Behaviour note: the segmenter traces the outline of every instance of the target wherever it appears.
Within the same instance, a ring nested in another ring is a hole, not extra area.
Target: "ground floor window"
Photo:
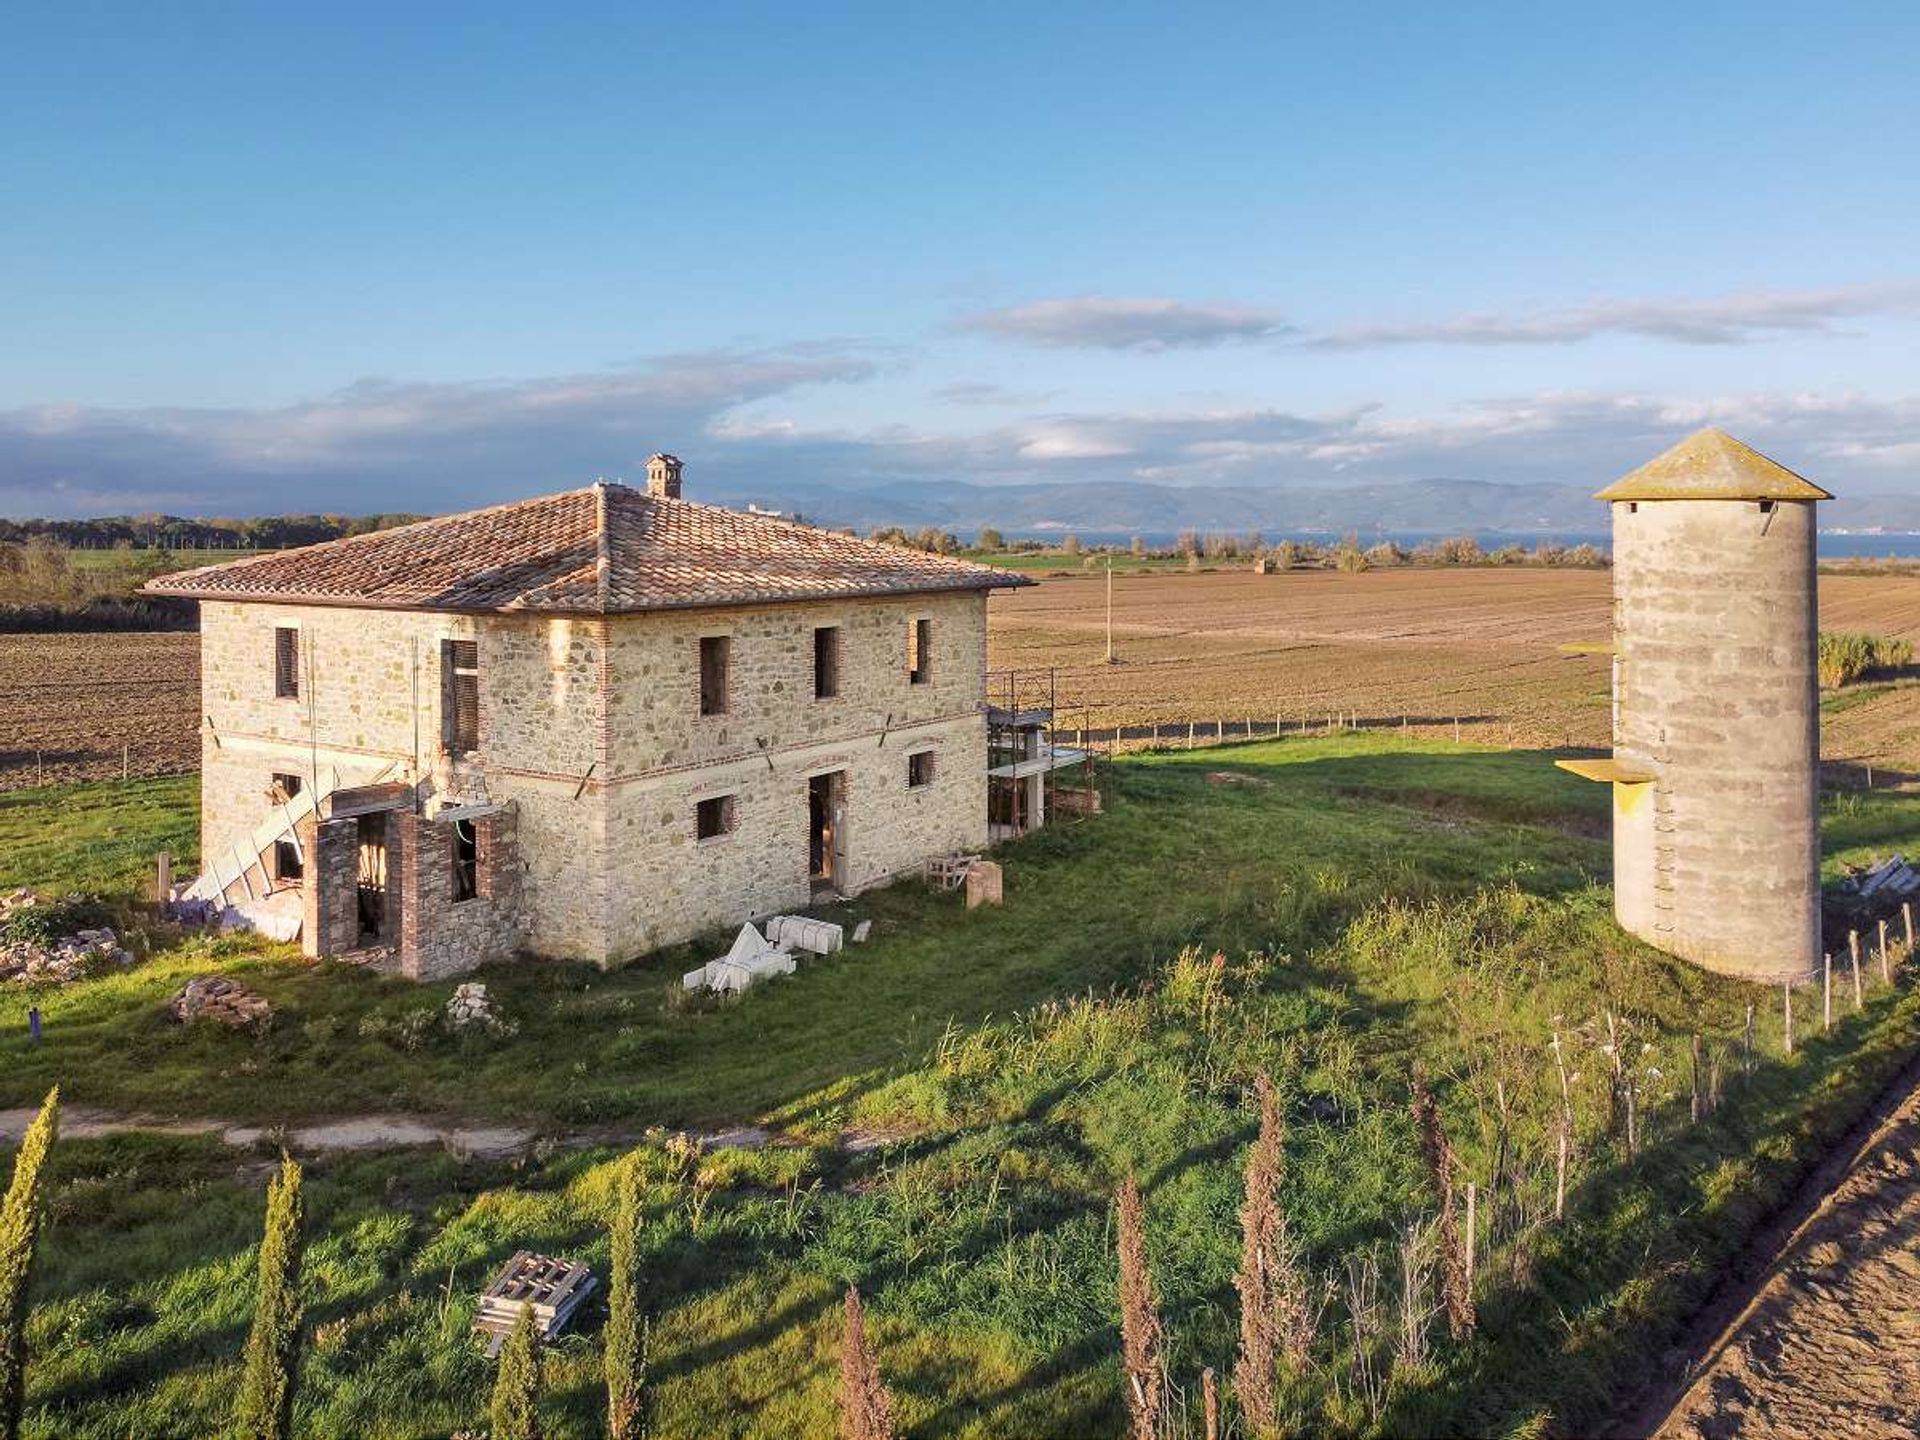
[[[732,832],[735,827],[735,796],[728,795],[702,800],[696,805],[696,838],[700,840],[714,839]]]
[[[907,782],[910,788],[924,787],[932,783],[935,770],[935,753],[930,750],[913,753],[908,756],[907,769]]]
[[[297,883],[302,882],[304,869],[302,856],[297,841],[290,836],[275,842],[273,851],[275,875],[279,880]],[[297,774],[286,772],[275,772],[272,776],[272,794],[277,804],[284,804],[302,792],[302,778]]]

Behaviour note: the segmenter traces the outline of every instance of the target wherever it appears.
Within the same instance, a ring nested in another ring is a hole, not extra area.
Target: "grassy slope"
[[[1490,1181],[1499,1090],[1512,1097],[1516,1185],[1484,1214],[1541,1207],[1555,1084],[1541,1043],[1559,1014],[1571,1039],[1580,1128],[1571,1218],[1502,1243],[1483,1259],[1481,1338],[1400,1379],[1377,1418],[1355,1399],[1334,1310],[1323,1327],[1326,1369],[1291,1393],[1316,1430],[1508,1434],[1555,1414],[1576,1427],[1658,1355],[1726,1252],[1920,1035],[1920,1002],[1898,989],[1786,1061],[1764,1005],[1757,1065],[1740,1073],[1744,990],[1673,963],[1617,935],[1589,875],[1604,868],[1604,796],[1527,755],[1410,753],[1363,738],[1160,757],[1118,768],[1112,814],[1011,851],[1007,910],[973,917],[909,887],[862,905],[882,921],[877,942],[714,1014],[662,1009],[676,961],[608,977],[548,966],[488,975],[525,1027],[514,1042],[404,1054],[357,1036],[358,1019],[438,998],[257,953],[194,960],[244,969],[290,1009],[270,1040],[181,1036],[148,1016],[170,979],[136,973],[53,996],[53,1041],[36,1055],[13,1042],[18,1016],[0,1011],[9,1099],[31,1095],[57,1075],[84,1098],[140,1097],[210,1109],[299,1110],[357,1097],[623,1119],[782,1114],[816,1139],[857,1123],[901,1138],[877,1155],[804,1147],[686,1161],[653,1144],[648,1266],[658,1435],[788,1435],[829,1429],[838,1286],[860,1281],[907,1434],[1117,1433],[1107,1194],[1125,1170],[1142,1177],[1179,1378],[1231,1366],[1238,1165],[1251,1123],[1243,1092],[1256,1068],[1280,1076],[1292,1121],[1286,1208],[1316,1269],[1379,1247],[1403,1214],[1428,1208],[1405,1110],[1405,1077],[1416,1058],[1434,1077],[1466,1173]],[[30,1437],[198,1436],[216,1429],[237,1371],[262,1173],[203,1141],[126,1139],[65,1145],[36,1323]],[[463,1335],[474,1289],[517,1246],[549,1247],[603,1263],[609,1155],[564,1153],[518,1172],[417,1154],[315,1166],[316,1314],[303,1407],[304,1434],[441,1435],[480,1420],[489,1373]],[[1601,1015],[1611,1007],[1632,1027],[1643,1099],[1641,1158],[1630,1166],[1606,1130]],[[1843,802],[1828,821],[1834,859],[1914,844],[1920,825],[1913,800],[1874,795]],[[554,1433],[597,1434],[597,1318],[552,1357]],[[1684,1037],[1704,1030],[1728,1100],[1711,1124],[1685,1123]],[[541,1063],[585,1023],[588,1055],[548,1075]],[[1271,780],[1248,790],[1208,785],[1214,767]]]
[[[1399,754],[1391,740],[1362,739],[1237,750],[1236,765],[1285,767],[1286,784],[1244,792],[1205,784],[1205,756],[1129,766],[1106,821],[1040,836],[1011,856],[1005,909],[965,914],[956,896],[932,896],[912,885],[864,899],[848,913],[875,918],[875,941],[741,1004],[684,1014],[675,1004],[681,971],[725,947],[725,938],[611,975],[573,964],[499,968],[485,979],[521,1032],[511,1041],[396,1049],[396,1037],[367,1033],[443,1002],[452,985],[423,987],[301,961],[292,949],[232,940],[188,944],[120,977],[45,993],[0,992],[0,1104],[23,1103],[59,1082],[74,1101],[268,1119],[364,1108],[415,1108],[581,1124],[605,1122],[721,1122],[778,1109],[827,1084],[921,1057],[949,1023],[968,1024],[1057,996],[1134,980],[1190,942],[1237,952],[1321,940],[1382,896],[1460,893],[1513,877],[1545,892],[1577,887],[1606,863],[1600,843],[1577,835],[1483,825],[1469,850],[1443,807],[1381,806],[1381,796],[1423,801],[1422,785],[1445,782],[1458,803],[1509,818],[1569,811],[1586,831],[1603,822],[1604,796],[1526,754]],[[160,1015],[161,1002],[189,976],[218,963],[265,992],[282,1012],[266,1039],[182,1030]],[[44,1011],[47,1042],[29,1047],[21,1017],[30,1002]],[[69,884],[76,860],[55,854],[52,865]],[[591,1058],[572,1042],[583,1031],[596,1037]]]

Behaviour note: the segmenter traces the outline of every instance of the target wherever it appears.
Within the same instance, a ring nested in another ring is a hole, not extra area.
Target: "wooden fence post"
[[[1743,1073],[1750,1073],[1754,1045],[1755,1011],[1754,1003],[1750,999],[1745,1006],[1745,1025],[1743,1035]]]
[[[1467,1237],[1466,1260],[1466,1291],[1470,1304],[1474,1292],[1477,1250],[1477,1184],[1469,1180],[1466,1189],[1466,1221]]]
[[[1695,1124],[1703,1117],[1703,1100],[1701,1082],[1701,1066],[1702,1036],[1697,1032],[1691,1037],[1690,1052],[1690,1118]]]
[[[1832,1021],[1831,990],[1831,974],[1832,962],[1830,952],[1823,954],[1823,1031],[1830,1030]]]
[[[1857,1012],[1863,1009],[1863,992],[1859,966],[1859,960],[1857,942],[1850,946],[1850,957],[1852,980]]]
[[[159,851],[156,856],[156,872],[155,895],[156,903],[165,904],[170,898],[172,885],[171,866],[171,855],[165,851]]]
[[[1878,921],[1878,942],[1883,981],[1890,984],[1891,978],[1887,939],[1887,924],[1884,918]]]
[[[1793,1052],[1793,1022],[1791,1002],[1792,982],[1786,982],[1783,987],[1784,1042],[1785,1054],[1791,1056]]]
[[[1915,937],[1912,902],[1908,901],[1902,903],[1902,909],[1905,933],[1906,953],[1910,958],[1915,944]]]

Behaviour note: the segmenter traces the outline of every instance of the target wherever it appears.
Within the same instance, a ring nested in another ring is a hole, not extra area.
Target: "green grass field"
[[[1646,1374],[1742,1238],[1920,1040],[1920,1006],[1902,980],[1822,1037],[1814,997],[1792,1057],[1782,1055],[1778,995],[1761,992],[1753,1056],[1741,1044],[1750,990],[1664,958],[1614,929],[1606,889],[1606,795],[1533,754],[1404,747],[1393,736],[1365,735],[1143,757],[1109,768],[1109,814],[1008,848],[1006,908],[974,913],[909,884],[858,901],[877,938],[723,1007],[678,1002],[679,954],[611,974],[557,964],[498,968],[483,977],[519,1030],[511,1039],[455,1040],[412,1018],[448,993],[304,963],[282,947],[152,934],[142,967],[56,992],[0,994],[0,1105],[29,1103],[56,1080],[73,1102],[276,1120],[367,1109],[514,1117],[585,1138],[507,1165],[422,1151],[313,1161],[310,1339],[298,1423],[311,1436],[443,1436],[482,1425],[490,1370],[465,1333],[476,1290],[514,1248],[547,1248],[603,1265],[615,1128],[766,1121],[785,1144],[695,1156],[657,1133],[637,1140],[650,1176],[647,1260],[653,1435],[788,1436],[831,1432],[840,1288],[859,1282],[904,1436],[1111,1435],[1122,1429],[1109,1200],[1121,1175],[1140,1178],[1176,1384],[1233,1366],[1239,1187],[1256,1072],[1276,1077],[1290,1123],[1284,1203],[1307,1266],[1329,1276],[1372,1265],[1395,1292],[1400,1226],[1434,1210],[1406,1105],[1415,1064],[1431,1078],[1463,1171],[1481,1193],[1480,1328],[1463,1344],[1432,1326],[1431,1354],[1370,1388],[1355,1353],[1385,1369],[1388,1339],[1355,1341],[1346,1284],[1322,1314],[1315,1367],[1285,1390],[1302,1434],[1581,1433]],[[33,1324],[27,1435],[201,1437],[219,1431],[237,1379],[267,1157],[173,1136],[63,1142]],[[0,881],[131,882],[141,856],[192,829],[187,790],[115,785],[17,796],[0,813]],[[182,1032],[157,1007],[187,973],[238,973],[281,1007],[266,1036]],[[1920,843],[1920,801],[1875,793],[1843,797],[1827,815],[1829,865]],[[549,1356],[551,1434],[598,1434],[598,1315]],[[1547,1046],[1556,1024],[1567,1041],[1577,1124],[1568,1217],[1549,1219],[1558,1083]],[[1689,1122],[1688,1050],[1697,1031],[1724,1103],[1707,1121]],[[1636,1098],[1637,1154],[1629,1159],[1606,1048],[1611,1012]],[[44,1009],[46,1042],[25,1043],[26,1004]],[[1223,768],[1265,784],[1209,784]]]

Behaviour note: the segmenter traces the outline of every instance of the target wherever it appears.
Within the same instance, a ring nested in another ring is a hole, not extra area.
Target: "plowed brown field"
[[[190,632],[140,633],[0,634],[0,791],[53,782],[113,778],[126,770],[138,776],[183,772],[198,767],[199,636]]]
[[[1255,574],[1245,571],[1115,577],[1113,584],[1115,666],[1104,665],[1106,582],[1097,573],[1048,577],[1035,587],[995,597],[991,608],[990,665],[995,668],[1055,667],[1068,723],[1084,712],[1089,727],[1201,719],[1322,724],[1336,711],[1357,712],[1363,723],[1420,726],[1449,735],[1458,716],[1464,738],[1520,744],[1606,745],[1610,726],[1609,661],[1603,656],[1565,654],[1561,646],[1610,638],[1609,573],[1516,568]],[[1824,744],[1829,759],[1873,762],[1878,770],[1920,770],[1920,688],[1866,687],[1829,707]],[[1920,577],[1821,576],[1822,628],[1908,636],[1920,643]]]
[[[994,669],[1056,667],[1065,723],[1091,726],[1216,720],[1323,724],[1333,712],[1450,737],[1457,718],[1464,738],[1521,745],[1606,744],[1609,723],[1608,664],[1604,657],[1566,655],[1561,646],[1608,638],[1610,577],[1604,572],[1516,569],[1254,573],[1247,571],[1119,576],[1113,581],[1116,665],[1104,665],[1105,582],[1098,574],[1048,577],[1033,588],[996,596],[990,606],[989,663]],[[117,777],[126,751],[134,775],[186,771],[197,765],[198,643],[191,633],[0,635],[0,791],[45,782]],[[1920,772],[1920,685],[1870,686],[1828,702],[1824,744],[1829,759],[1873,762],[1877,773]],[[1824,627],[1920,637],[1920,577],[1822,576],[1821,601]]]

